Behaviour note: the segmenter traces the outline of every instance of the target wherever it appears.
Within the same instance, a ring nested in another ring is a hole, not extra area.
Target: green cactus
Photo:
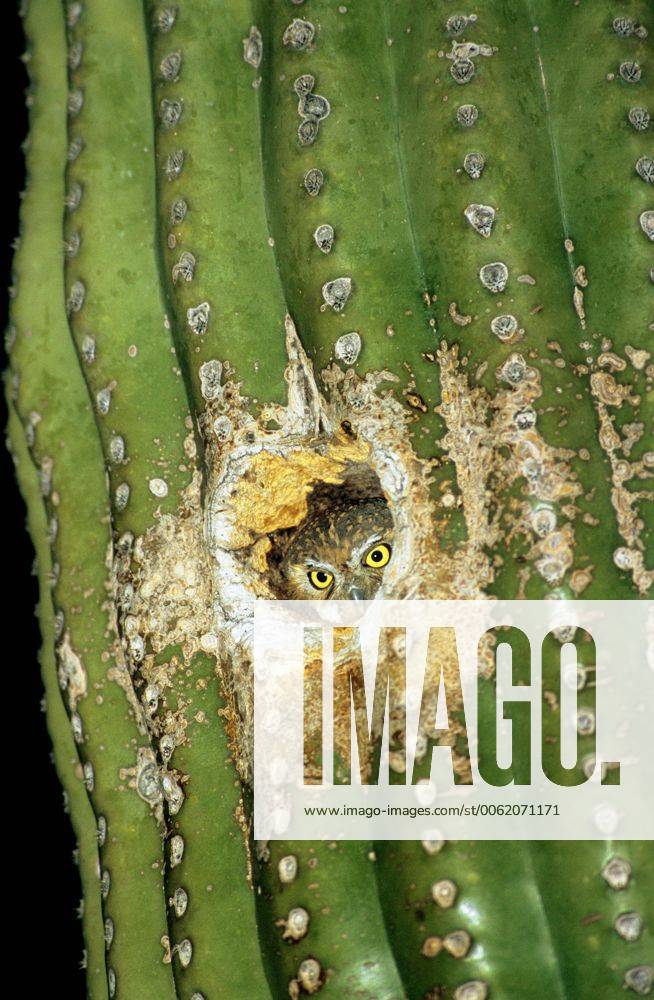
[[[80,848],[89,997],[135,1000],[324,997],[591,1000],[652,993],[654,859],[647,843],[252,843],[250,753],[251,693],[239,598],[275,596],[268,539],[302,521],[315,498],[371,483],[382,488],[409,541],[387,584],[390,597],[641,598],[652,596],[652,351],[652,109],[651,7],[643,0],[617,6],[607,0],[482,0],[464,17],[446,0],[331,2],[324,0],[186,0],[162,6],[130,0],[26,1],[31,125],[10,331],[9,434],[39,567],[42,670],[50,735]],[[411,486],[409,498],[393,496],[391,466],[402,468]],[[550,753],[557,761],[558,706],[552,705]]]

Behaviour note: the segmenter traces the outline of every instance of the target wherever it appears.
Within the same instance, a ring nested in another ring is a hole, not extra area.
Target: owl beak
[[[358,587],[352,586],[349,591],[349,596],[351,600],[359,601],[364,599],[364,594],[362,590]]]

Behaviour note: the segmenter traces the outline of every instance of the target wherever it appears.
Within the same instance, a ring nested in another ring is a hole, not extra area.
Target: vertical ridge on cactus
[[[88,953],[107,952],[98,996],[104,996],[114,980],[122,979],[129,989],[155,989],[160,996],[174,995],[169,969],[161,965],[161,939],[167,928],[161,873],[161,832],[154,827],[147,806],[134,794],[121,792],[122,772],[136,762],[136,745],[144,741],[135,719],[130,714],[122,684],[126,673],[112,634],[113,613],[107,609],[107,551],[112,536],[103,458],[89,397],[82,380],[66,320],[64,282],[63,205],[67,142],[65,113],[67,96],[63,12],[55,5],[36,1],[29,6],[27,25],[31,46],[29,65],[33,80],[32,128],[28,160],[28,190],[23,206],[23,229],[15,263],[17,295],[11,307],[16,339],[11,352],[11,395],[39,474],[41,500],[47,516],[48,534],[35,542],[52,550],[51,594],[55,609],[52,629],[44,632],[44,642],[56,656],[59,683],[80,754],[79,774],[97,821],[101,867],[110,873],[111,889],[103,908],[102,941],[88,940]],[[137,955],[130,944],[142,932],[147,937]],[[101,889],[98,877],[95,898],[89,889],[89,909],[97,904]],[[52,732],[54,743],[68,738],[69,728]]]
[[[184,381],[174,359],[172,335],[159,280],[158,248],[155,242],[155,167],[153,155],[154,130],[148,88],[147,40],[140,7],[128,1],[121,7],[88,2],[74,25],[68,28],[68,49],[80,45],[79,63],[69,70],[69,91],[84,95],[81,109],[69,118],[68,138],[81,137],[84,151],[66,169],[67,188],[81,191],[79,203],[67,212],[65,234],[69,243],[74,234],[79,238],[79,250],[66,258],[65,273],[70,328],[81,359],[82,368],[95,408],[114,497],[114,518],[117,528],[141,533],[150,522],[154,509],[174,510],[190,476],[185,451],[187,404]],[[122,114],[116,116],[114,87],[127,78],[138,68],[137,84],[121,93]],[[117,266],[108,269],[94,246],[111,246]],[[94,360],[85,360],[85,339],[94,339]],[[126,501],[116,500],[116,492],[123,484],[129,488]],[[83,289],[83,300],[75,299],[75,289]],[[121,44],[124,31],[130,44]],[[155,399],[160,411],[152,411]]]
[[[652,597],[652,296],[652,17],[644,0],[631,0],[627,14],[607,0],[481,0],[465,15],[444,0],[335,4],[320,0],[182,0],[178,3],[28,0],[24,16],[29,49],[31,128],[10,334],[9,435],[39,566],[42,669],[55,757],[80,845],[89,996],[201,1000],[303,996],[476,1000],[522,996],[585,1000],[652,993],[652,854],[648,843],[450,842],[252,842],[252,667],[248,612],[255,597],[276,597],[275,540],[335,497],[386,496],[402,544],[386,585],[386,597],[641,598]],[[545,719],[552,767],[558,767],[559,706]],[[556,657],[550,649],[544,675],[556,691]],[[481,712],[492,712],[493,679],[484,685]]]
[[[287,309],[266,217],[266,190],[261,170],[260,89],[250,86],[256,75],[244,62],[241,36],[253,15],[251,3],[238,1],[220,9],[208,2],[194,4],[193,9],[181,9],[170,31],[153,30],[150,39],[154,114],[158,118],[163,101],[180,101],[183,111],[178,127],[170,130],[157,120],[156,143],[159,233],[175,327],[191,370],[196,404],[201,409],[203,405],[199,374],[200,365],[220,356],[230,360],[250,391],[263,401],[282,396],[284,358],[282,338],[266,336],[263,331],[274,325],[277,330]],[[173,79],[166,68],[172,54],[179,54],[180,67]],[[158,5],[147,4],[148,20],[156,25]],[[244,273],[252,274],[252,284],[243,281]],[[233,81],[229,89],[222,86],[227,79]],[[171,170],[171,163],[178,158],[179,166]],[[205,31],[197,31],[198,22],[205,25]],[[263,343],[268,347],[262,358]]]
[[[24,430],[15,408],[10,407],[7,430],[17,477],[27,510],[27,526],[34,544],[39,588],[38,619],[43,641],[40,656],[41,673],[44,687],[44,709],[48,729],[52,736],[54,763],[63,788],[64,800],[77,840],[77,861],[83,894],[80,909],[85,947],[83,957],[88,993],[93,998],[107,997],[107,980],[105,964],[104,928],[99,881],[100,867],[96,821],[84,784],[80,780],[81,763],[64,702],[60,692],[57,677],[57,665],[53,638],[56,626],[51,594],[52,576],[52,559],[48,543],[48,523],[40,489],[38,472],[31,457]]]

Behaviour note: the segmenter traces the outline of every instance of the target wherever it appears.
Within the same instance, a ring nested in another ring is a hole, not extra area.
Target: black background
[[[62,790],[51,760],[51,745],[40,704],[43,694],[37,659],[40,639],[34,611],[38,598],[37,580],[32,573],[34,554],[25,526],[25,508],[16,486],[12,462],[1,440],[0,452],[3,511],[2,555],[4,568],[3,635],[5,644],[3,660],[4,692],[3,728],[10,719],[17,731],[3,736],[5,763],[3,779],[5,854],[5,876],[18,880],[15,888],[4,895],[10,902],[12,970],[25,986],[32,985],[31,992],[43,996],[54,994],[73,1000],[85,997],[84,974],[80,967],[83,947],[82,926],[76,914],[81,892],[78,872],[72,858],[76,840],[63,807]],[[21,145],[27,132],[27,112],[25,107],[26,69],[20,58],[25,46],[17,2],[13,0],[3,11],[4,66],[11,71],[3,93],[2,218],[2,332],[7,328],[7,290],[11,282],[11,245],[18,232],[18,211],[25,180],[24,160]],[[47,985],[37,989],[35,979],[44,975]],[[3,396],[1,420],[6,427],[6,408]],[[2,370],[8,363],[3,348]]]

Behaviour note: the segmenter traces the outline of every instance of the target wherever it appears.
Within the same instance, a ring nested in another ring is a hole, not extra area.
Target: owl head
[[[357,600],[374,599],[381,585],[385,568],[391,559],[393,526],[391,514],[384,499],[375,498],[337,504],[308,520],[287,544],[279,564],[281,590],[285,598],[299,600],[325,600],[330,599]]]

